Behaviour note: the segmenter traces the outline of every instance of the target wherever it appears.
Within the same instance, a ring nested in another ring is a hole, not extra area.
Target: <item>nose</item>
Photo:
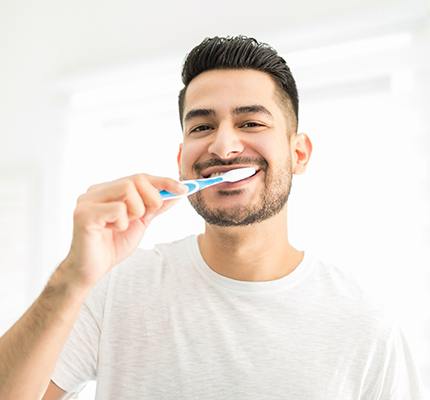
[[[220,126],[216,134],[212,136],[213,138],[211,142],[208,147],[208,151],[209,153],[217,156],[222,159],[226,159],[231,157],[235,157],[239,154],[243,152],[244,147],[239,137],[233,128]]]

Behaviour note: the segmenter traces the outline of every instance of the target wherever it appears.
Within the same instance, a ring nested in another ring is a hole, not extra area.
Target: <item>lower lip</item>
[[[250,183],[258,177],[262,171],[263,170],[259,170],[258,172],[251,176],[245,179],[235,182],[225,182],[214,186],[215,189],[221,190],[234,189],[246,184]]]

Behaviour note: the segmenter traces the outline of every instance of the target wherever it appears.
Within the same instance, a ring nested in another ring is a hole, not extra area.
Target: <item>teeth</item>
[[[212,177],[219,176],[223,174],[223,172],[214,172],[216,173],[212,173],[209,177],[211,178]]]

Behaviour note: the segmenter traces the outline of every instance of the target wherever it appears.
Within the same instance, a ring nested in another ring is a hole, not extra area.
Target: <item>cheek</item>
[[[182,150],[182,170],[188,171],[192,169],[193,164],[195,164],[204,153],[205,155],[205,148],[204,144],[197,141],[191,142],[184,142]]]
[[[261,157],[265,160],[268,165],[269,170],[276,170],[285,166],[286,160],[290,158],[289,147],[287,140],[261,140],[257,143],[254,143],[253,150]]]
[[[259,141],[252,144],[252,150],[269,163],[270,166],[271,162],[277,158],[280,152],[280,148],[278,143],[272,140],[259,140]]]

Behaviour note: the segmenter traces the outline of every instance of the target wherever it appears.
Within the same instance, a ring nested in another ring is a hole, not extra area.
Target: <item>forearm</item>
[[[56,270],[41,294],[32,305],[16,323],[0,338],[0,396],[1,400],[14,399],[41,399],[48,385],[57,360],[78,315],[81,306],[90,288],[85,288],[74,285],[69,270],[63,262]]]

